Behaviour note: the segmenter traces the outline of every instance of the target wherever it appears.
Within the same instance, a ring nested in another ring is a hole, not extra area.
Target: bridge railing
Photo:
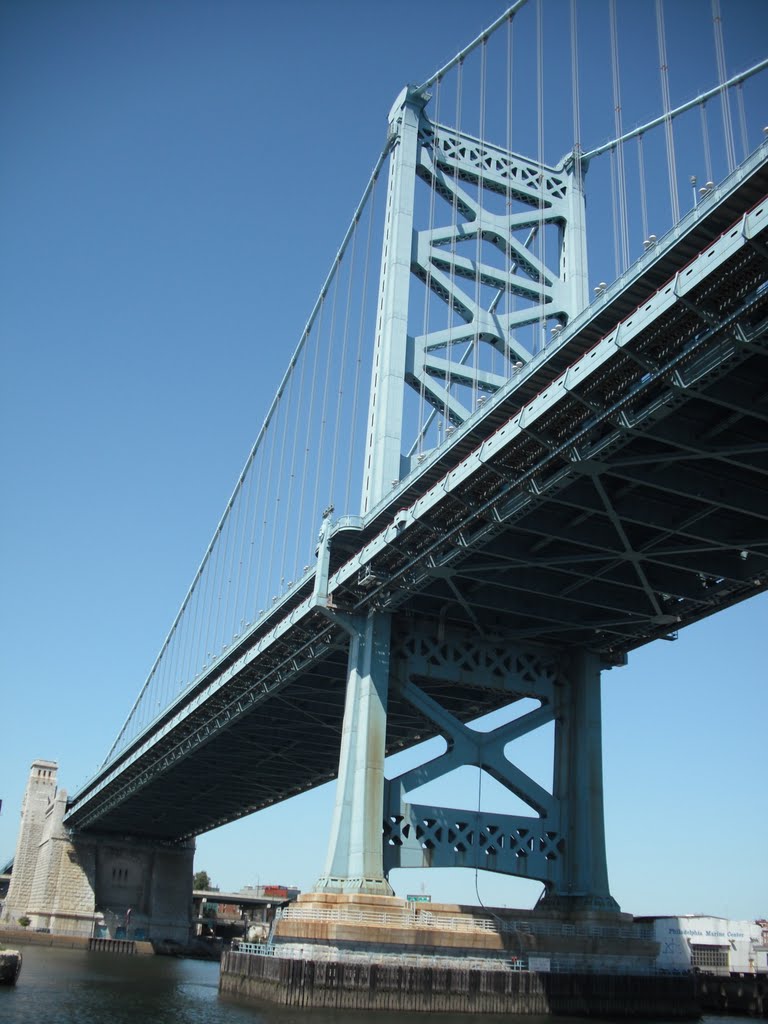
[[[450,914],[445,912],[425,910],[423,905],[392,911],[363,910],[346,907],[303,907],[294,905],[277,910],[276,920],[359,923],[381,926],[412,927],[416,923],[421,927],[450,931],[517,932],[546,936],[575,936],[597,938],[620,938],[653,939],[653,928],[646,926],[633,926],[578,924],[544,919],[514,919],[495,915],[483,917],[472,914]]]
[[[371,965],[375,964],[420,967],[432,967],[452,969],[515,972],[527,971],[527,963],[525,959],[512,956],[485,957],[434,955],[399,952],[388,952],[383,949],[374,951],[357,951],[349,949],[300,943],[288,943],[266,947],[259,944],[233,943],[232,952],[253,956],[263,956],[281,958]]]

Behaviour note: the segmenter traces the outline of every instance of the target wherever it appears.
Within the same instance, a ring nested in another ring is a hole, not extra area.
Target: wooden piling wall
[[[761,1018],[768,1018],[768,976],[764,974],[760,975],[738,975],[723,977],[701,974],[696,976],[696,984],[699,1002],[703,1010],[744,1015]]]
[[[219,989],[223,993],[295,1007],[521,1014],[559,1014],[601,1016],[696,1018],[701,1015],[691,976],[643,976],[540,973],[365,963],[302,960],[260,956],[228,951],[222,960]]]

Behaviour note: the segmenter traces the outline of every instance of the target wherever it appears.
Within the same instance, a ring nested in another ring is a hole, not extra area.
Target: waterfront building
[[[636,923],[652,925],[654,937],[659,944],[657,963],[659,969],[673,971],[695,971],[725,975],[737,973],[768,973],[768,921],[733,920],[703,915],[684,915],[635,918]]]

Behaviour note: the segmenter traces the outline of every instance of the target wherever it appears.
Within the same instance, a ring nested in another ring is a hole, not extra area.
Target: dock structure
[[[449,967],[304,960],[255,956],[229,951],[223,960],[220,987],[222,993],[269,1000],[286,1006],[436,1012],[509,1013],[524,1015],[561,1014],[575,1015],[689,1018],[700,1016],[691,976],[641,976],[485,970],[474,965]]]
[[[692,974],[657,974],[653,967],[659,947],[648,927],[635,925],[630,915],[600,912],[568,921],[558,914],[506,909],[495,910],[434,903],[412,903],[395,897],[308,893],[278,914],[269,945],[243,944],[223,955],[219,987],[223,993],[299,1007],[539,1014],[554,1013],[684,1017],[699,1015]]]

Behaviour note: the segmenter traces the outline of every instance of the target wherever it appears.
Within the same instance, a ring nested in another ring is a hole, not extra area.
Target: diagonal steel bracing
[[[579,900],[580,906],[595,909],[617,909],[608,891],[602,812],[602,787],[600,737],[599,666],[593,658],[559,654],[555,651],[482,640],[475,633],[454,634],[440,642],[434,640],[434,624],[422,623],[398,645],[396,690],[431,722],[448,746],[444,753],[387,781],[385,789],[384,864],[387,870],[398,867],[469,867],[542,880],[549,900]],[[446,683],[460,672],[469,684],[484,689],[492,683],[487,666],[504,665],[506,670],[495,678],[515,701],[527,696],[537,699],[540,707],[486,732],[471,729],[413,681],[440,678]],[[490,813],[480,807],[457,809],[409,802],[407,793],[467,765],[475,766],[528,805],[533,815]],[[553,722],[556,722],[551,793],[515,765],[506,750],[515,740]],[[426,665],[424,651],[440,650]]]
[[[380,313],[373,370],[362,512],[372,509],[411,468],[416,452],[423,458],[419,435],[409,450],[404,428],[405,397],[409,388],[454,428],[473,415],[481,397],[495,394],[539,349],[547,323],[566,324],[588,304],[584,214],[583,169],[577,154],[555,169],[429,120],[424,92],[405,88],[390,112],[391,158],[380,287]],[[416,279],[442,304],[443,316],[432,310],[428,323],[415,321],[412,296]],[[442,202],[436,214],[433,198],[428,202],[432,222],[420,225],[416,192],[418,180]],[[504,214],[492,210],[487,199],[493,193],[507,202]],[[547,259],[544,234],[556,232]],[[490,350],[501,358],[489,363],[482,354]],[[490,263],[486,251],[496,254],[497,263]]]

